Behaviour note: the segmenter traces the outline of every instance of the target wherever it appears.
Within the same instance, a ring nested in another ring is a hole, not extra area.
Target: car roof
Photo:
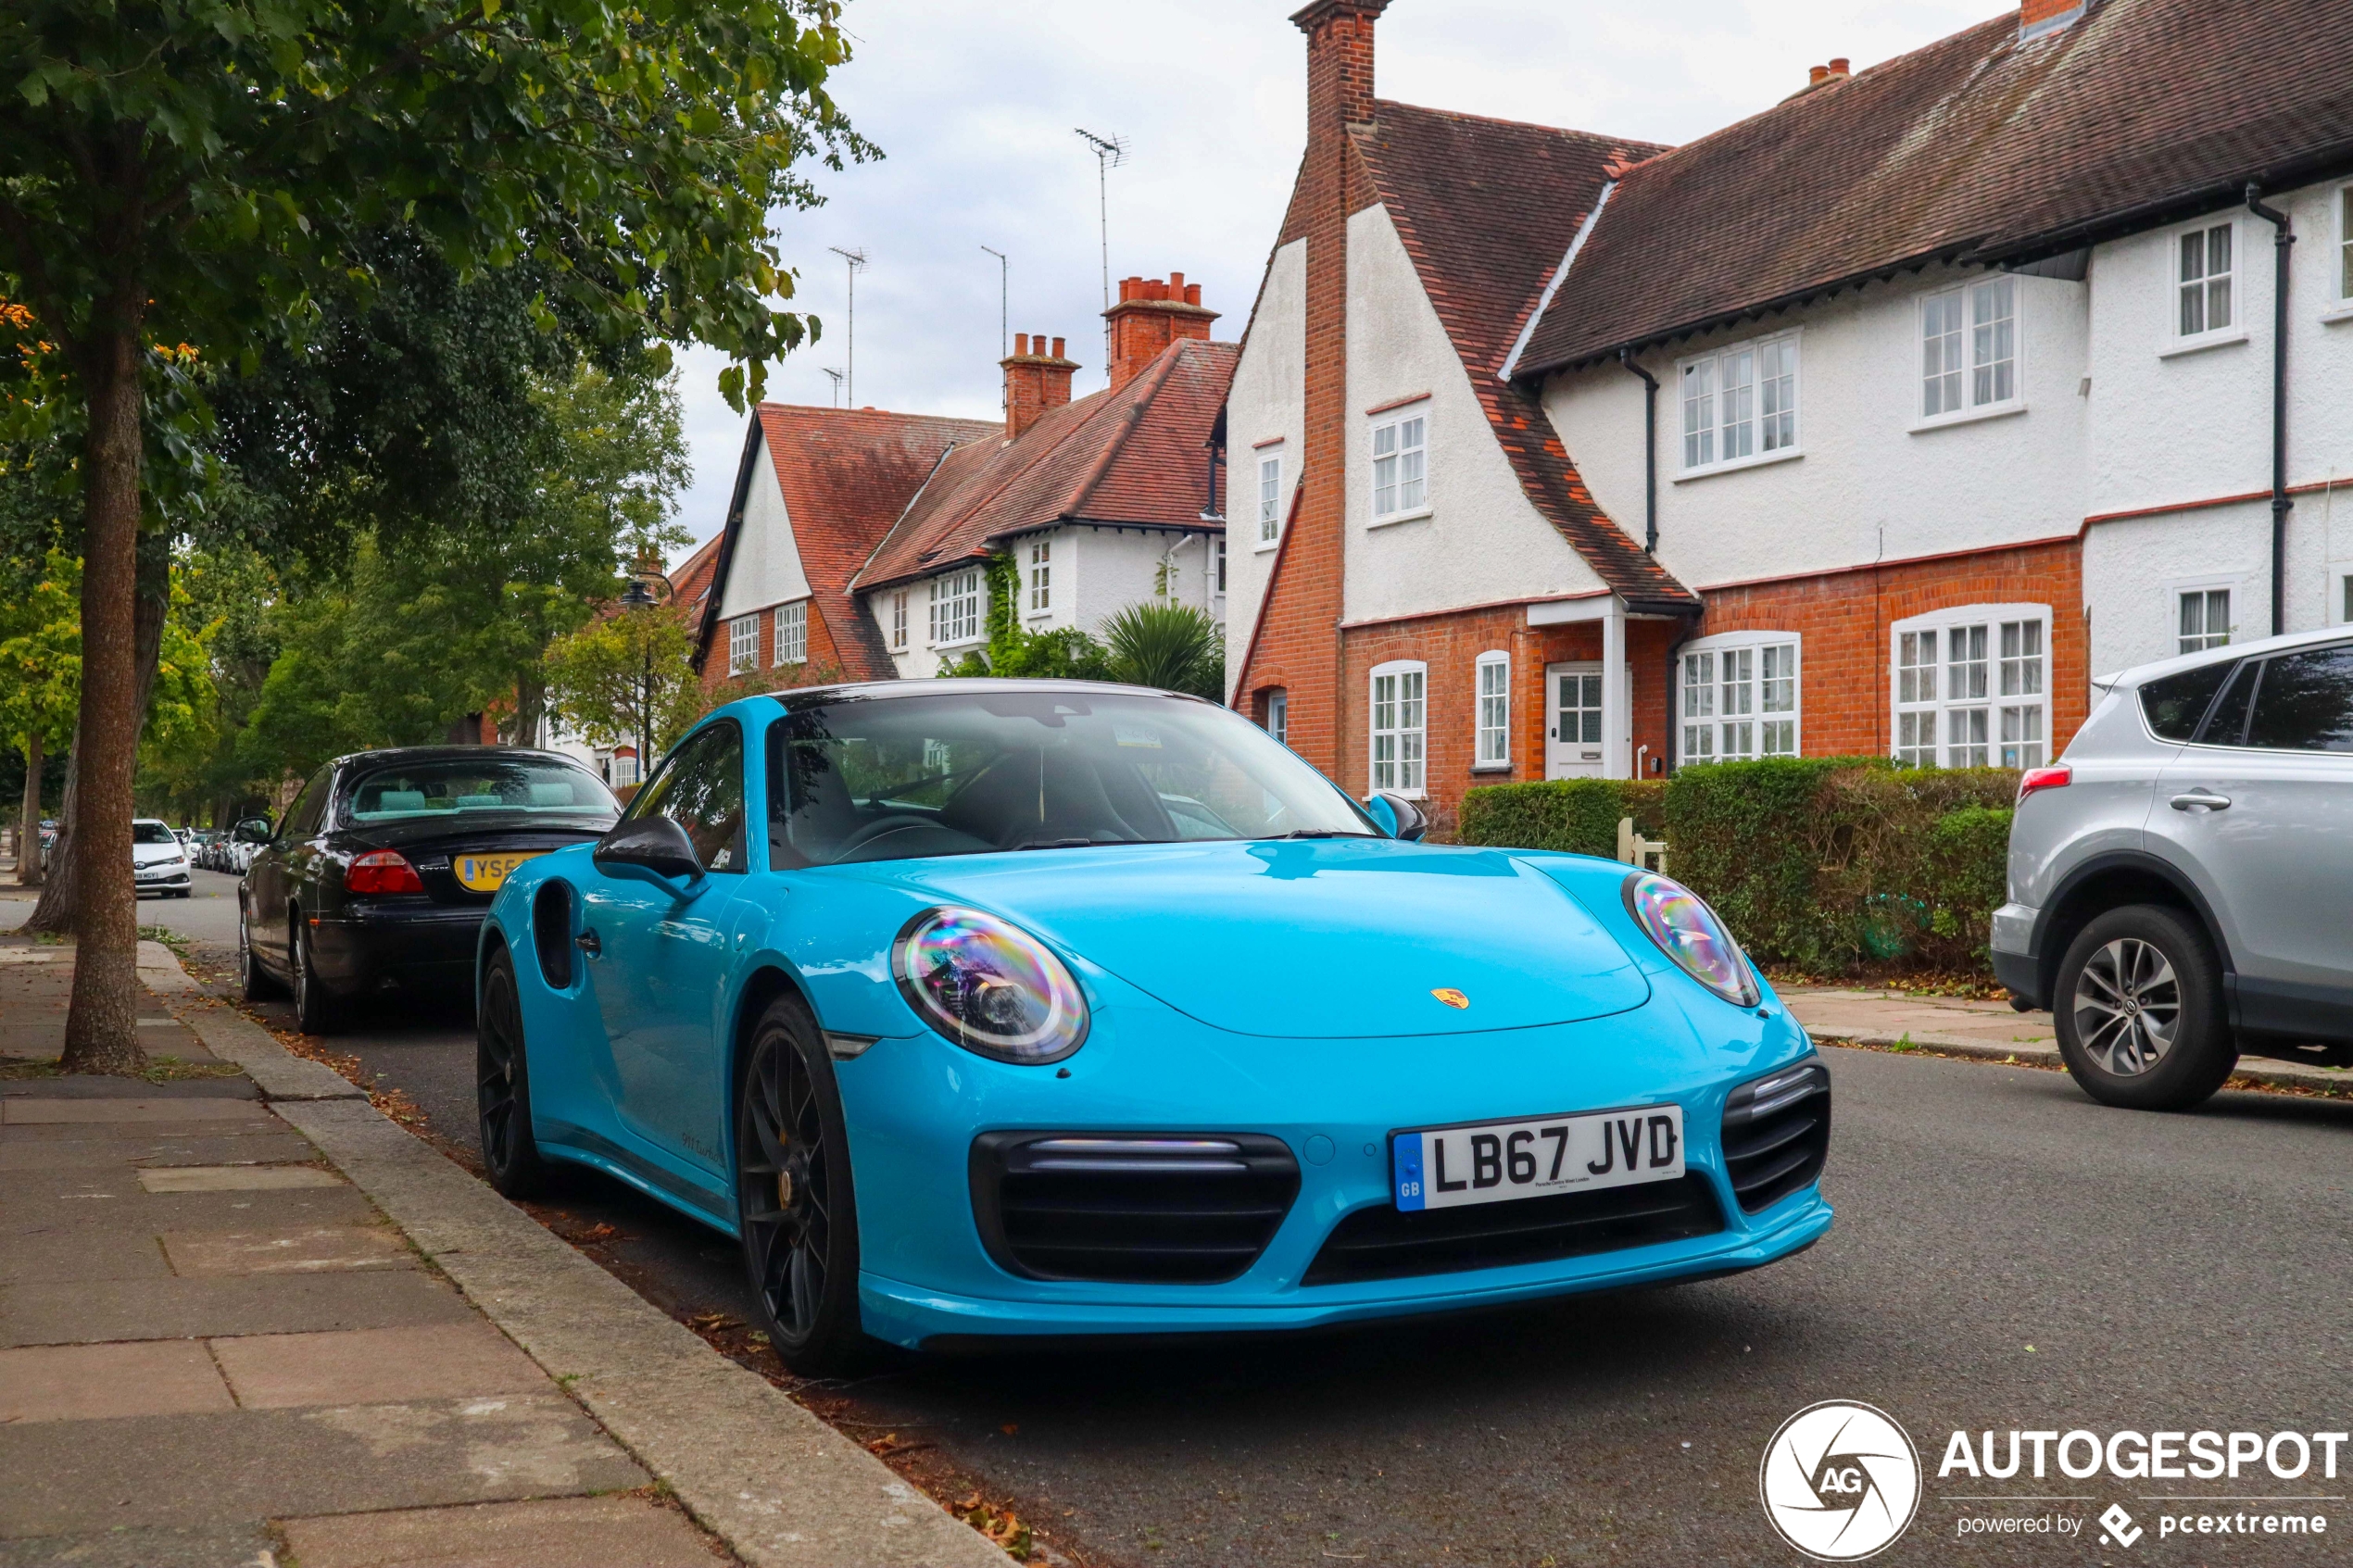
[[[490,755],[502,759],[522,759],[562,764],[587,771],[577,759],[564,753],[537,748],[476,745],[446,745],[436,746],[381,748],[349,754],[334,759],[331,765],[340,768],[371,767],[403,763],[479,759]]]
[[[2097,689],[2135,689],[2149,681],[2181,671],[2284,651],[2345,641],[2353,637],[2353,624],[2342,624],[2276,635],[2244,643],[2236,643],[2134,666],[2108,676],[2095,677],[2092,684]]]
[[[768,697],[790,711],[837,701],[937,696],[973,696],[1011,693],[1066,692],[1076,694],[1107,694],[1198,703],[1212,707],[1222,707],[1199,696],[1139,685],[1067,679],[957,678],[953,677],[850,683],[771,694]]]

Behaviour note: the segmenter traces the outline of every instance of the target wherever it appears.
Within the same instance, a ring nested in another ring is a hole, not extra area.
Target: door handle
[[[575,939],[576,946],[585,953],[592,957],[599,957],[601,953],[601,940],[595,929],[585,929]]]
[[[2176,810],[2188,811],[2197,808],[2204,808],[2209,810],[2220,810],[2229,808],[2233,802],[2229,797],[2211,792],[2201,787],[2174,797],[2171,800],[2171,807]]]

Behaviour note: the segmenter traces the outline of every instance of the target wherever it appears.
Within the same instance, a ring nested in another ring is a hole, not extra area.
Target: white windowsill
[[[1279,545],[1279,535],[1277,539],[1258,541],[1252,547],[1252,554],[1261,554],[1269,552],[1277,548]]]
[[[1492,773],[1510,773],[1512,765],[1507,761],[1489,762],[1476,764],[1469,770],[1473,774]]]
[[[2353,299],[2341,301],[2322,312],[2319,320],[2325,324],[2335,324],[2353,320]]]
[[[968,638],[951,642],[936,642],[928,646],[933,649],[945,652],[986,646],[988,638],[984,633]]]
[[[2158,349],[2158,358],[2169,358],[2247,341],[2248,332],[2244,326],[2191,337],[2172,339]]]
[[[1410,511],[1405,511],[1375,518],[1366,524],[1367,528],[1380,528],[1411,521],[1428,519],[1434,515],[1434,508],[1426,506]]]
[[[1688,470],[1673,477],[1671,483],[1678,484],[1800,458],[1805,455],[1803,447],[1792,447],[1720,462],[1701,469]]]
[[[2028,408],[2021,399],[1916,420],[1907,427],[1908,433],[1918,434],[1957,425],[1962,425],[2024,413]]]
[[[1376,795],[1388,795],[1410,801],[1419,801],[1427,798],[1426,791],[1422,790],[1408,791],[1393,787],[1385,789],[1378,785],[1372,785],[1367,794]]]

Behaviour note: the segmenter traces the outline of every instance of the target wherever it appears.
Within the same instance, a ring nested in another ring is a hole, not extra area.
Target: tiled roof
[[[1202,520],[1208,474],[1208,440],[1226,396],[1238,352],[1234,345],[1179,339],[1121,388],[1096,394],[1046,412],[1012,444],[997,439],[957,449],[948,458],[854,579],[858,591],[937,571],[955,560],[982,558],[998,539],[1067,520],[1192,528],[1222,527]]]
[[[1003,427],[995,421],[764,403],[756,407],[758,442],[748,439],[744,460],[764,448],[777,478],[803,571],[849,679],[886,679],[896,673],[880,634],[847,591],[856,571],[951,448],[999,441]],[[714,633],[749,475],[741,474],[704,612],[698,644],[706,651]]]
[[[672,589],[671,603],[686,608],[691,617],[698,618],[716,571],[724,533],[717,533],[693,550],[685,561],[668,574]]]
[[[1614,592],[1631,602],[1656,608],[1694,608],[1697,599],[1604,513],[1592,498],[1531,389],[1495,377],[1607,178],[1662,149],[1653,144],[1381,102],[1372,123],[1353,132],[1355,147],[1461,359],[1498,440],[1529,500]]]
[[[2021,44],[2014,11],[1827,86],[1644,163],[1620,182],[1515,369],[1520,374],[1594,360],[1627,344],[1658,341],[1921,261],[2033,259],[2113,234],[2235,204],[2249,179],[2276,190],[2353,168],[2353,6],[2343,0],[2095,0],[2086,17],[2063,30]]]

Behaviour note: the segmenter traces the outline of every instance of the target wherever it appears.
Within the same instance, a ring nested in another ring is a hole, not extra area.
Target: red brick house
[[[933,675],[986,644],[987,558],[1011,550],[1021,573],[1019,621],[1030,631],[1076,626],[1092,633],[1121,608],[1154,596],[1195,604],[1223,621],[1225,569],[1221,417],[1237,349],[1208,340],[1215,315],[1178,272],[1165,280],[1127,278],[1107,317],[1113,358],[1107,389],[1074,401],[1065,339],[1022,333],[1003,361],[1005,423],[762,404],[750,428],[700,630],[699,670],[713,689],[734,675],[771,675],[786,684]]]
[[[1389,0],[1317,0],[1292,18],[1307,37],[1307,148],[1236,369],[1227,423],[1236,470],[1229,698],[1358,796],[1377,787],[1428,798],[1443,823],[1466,787],[1490,780],[1660,774],[1687,759],[1875,752],[1936,765],[2030,764],[2057,752],[2087,710],[2092,673],[2271,631],[2353,619],[2353,532],[2332,525],[2334,489],[2352,486],[2353,359],[2353,9],[2330,0],[2218,7],[2190,0],[2042,0],[1859,73],[1834,60],[1774,107],[1680,148],[1402,105],[1374,94],[1374,32]]]

